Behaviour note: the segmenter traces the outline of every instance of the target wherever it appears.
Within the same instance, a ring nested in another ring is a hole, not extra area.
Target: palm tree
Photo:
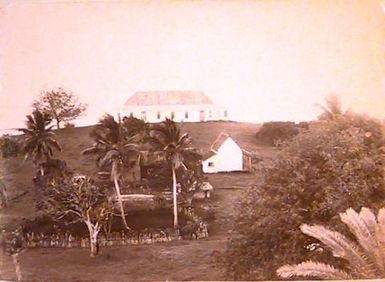
[[[166,120],[159,124],[154,125],[150,132],[150,136],[149,141],[153,148],[167,161],[171,168],[172,173],[173,189],[173,205],[174,223],[174,227],[177,228],[178,226],[178,217],[177,196],[176,169],[180,167],[185,167],[183,162],[185,153],[189,152],[193,149],[189,146],[191,145],[191,140],[187,133],[182,134],[180,129],[173,120],[165,118]]]
[[[323,112],[319,117],[319,119],[324,120],[334,120],[339,116],[343,115],[344,113],[342,109],[341,101],[339,97],[339,96],[332,94],[330,95],[329,95],[325,98],[326,106],[324,106],[320,104],[316,104],[316,106],[320,107],[323,111]]]
[[[362,208],[359,214],[350,208],[344,213],[340,214],[341,221],[347,225],[351,233],[355,236],[356,240],[352,241],[338,232],[333,231],[319,225],[311,226],[305,224],[300,227],[302,232],[321,241],[331,250],[334,256],[345,260],[350,264],[349,272],[337,269],[330,265],[326,264],[309,261],[296,265],[287,265],[280,267],[277,271],[278,275],[284,278],[289,278],[295,276],[306,276],[315,277],[323,279],[373,279],[385,277],[385,208],[380,209],[377,217],[367,208]]]
[[[22,149],[25,155],[25,159],[32,158],[35,165],[38,160],[44,157],[47,163],[53,155],[53,148],[61,152],[61,147],[56,139],[56,135],[52,130],[53,126],[47,127],[50,124],[51,120],[48,115],[44,114],[38,110],[34,110],[32,115],[27,115],[26,128],[18,129],[25,134],[26,138],[23,145]]]
[[[110,179],[114,184],[118,202],[120,207],[122,219],[126,229],[129,229],[126,219],[121,195],[120,182],[122,176],[123,168],[128,167],[129,160],[134,156],[138,156],[139,152],[138,152],[136,143],[130,143],[134,137],[128,138],[123,134],[123,130],[124,130],[120,121],[115,121],[114,117],[108,114],[99,121],[99,123],[96,128],[91,132],[91,136],[95,141],[93,146],[82,151],[82,154],[97,154],[97,164],[99,168],[110,168]]]

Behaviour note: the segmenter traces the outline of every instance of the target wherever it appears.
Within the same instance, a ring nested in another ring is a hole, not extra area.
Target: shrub
[[[0,153],[2,158],[6,158],[13,157],[17,156],[20,152],[20,146],[16,139],[11,137],[7,135],[5,135],[0,138]]]
[[[332,224],[340,231],[344,232],[337,215],[350,207],[357,209],[363,206],[376,209],[383,205],[385,198],[384,170],[385,158],[383,153],[385,137],[382,126],[377,122],[364,117],[352,114],[345,114],[332,119],[311,124],[308,130],[302,131],[290,141],[286,142],[272,165],[263,168],[265,178],[257,187],[247,191],[239,201],[233,233],[230,237],[224,261],[228,274],[237,279],[269,280],[278,278],[273,271],[283,264],[292,263],[313,258],[317,252],[309,252],[305,247],[317,241],[303,235],[298,228],[302,222],[311,222],[315,224]],[[342,262],[333,257],[330,252],[326,251],[316,255],[320,260],[330,262],[338,267]]]
[[[299,133],[299,128],[304,128],[306,123],[301,123],[299,127],[293,122],[268,122],[263,124],[261,128],[256,134],[257,139],[262,142],[268,145],[276,145],[280,141],[285,141],[291,138]]]

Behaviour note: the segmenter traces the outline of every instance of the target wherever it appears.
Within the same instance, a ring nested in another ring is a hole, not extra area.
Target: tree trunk
[[[60,121],[58,120],[56,120],[57,128],[59,131],[60,127]]]
[[[117,177],[114,177],[114,182],[117,196],[118,202],[120,207],[122,220],[126,229],[129,230],[130,230],[126,221],[125,214],[125,213],[121,196],[120,189]]]
[[[17,281],[21,281],[22,279],[21,271],[20,266],[20,262],[18,256],[20,254],[16,253],[12,255],[13,261],[15,267],[15,271],[17,276]]]
[[[90,257],[94,257],[98,254],[99,250],[98,241],[98,234],[100,230],[100,227],[95,226],[91,223],[89,222],[85,223],[87,224],[89,232],[90,242]]]
[[[174,228],[177,228],[178,226],[178,216],[177,199],[177,188],[175,167],[173,166],[172,167],[173,188],[173,204],[174,222]]]

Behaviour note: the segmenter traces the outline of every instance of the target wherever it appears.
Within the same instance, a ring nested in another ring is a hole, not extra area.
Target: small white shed
[[[226,133],[221,133],[217,138],[211,147],[211,149],[208,153],[203,156],[202,165],[202,169],[204,173],[230,172],[231,171],[243,171],[243,152],[239,145]]]

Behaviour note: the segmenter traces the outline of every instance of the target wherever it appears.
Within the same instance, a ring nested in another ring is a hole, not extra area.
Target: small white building
[[[238,144],[226,133],[221,133],[217,138],[211,147],[211,149],[208,153],[203,156],[202,165],[202,169],[204,173],[230,172],[231,171],[243,171],[244,167],[243,165],[244,161],[244,154],[242,150]]]
[[[214,104],[203,92],[197,91],[139,91],[128,99],[122,108],[120,114],[123,116],[132,116],[151,123],[157,123],[169,118],[177,122],[200,122],[209,121],[228,120],[228,114],[227,110],[220,106]]]

